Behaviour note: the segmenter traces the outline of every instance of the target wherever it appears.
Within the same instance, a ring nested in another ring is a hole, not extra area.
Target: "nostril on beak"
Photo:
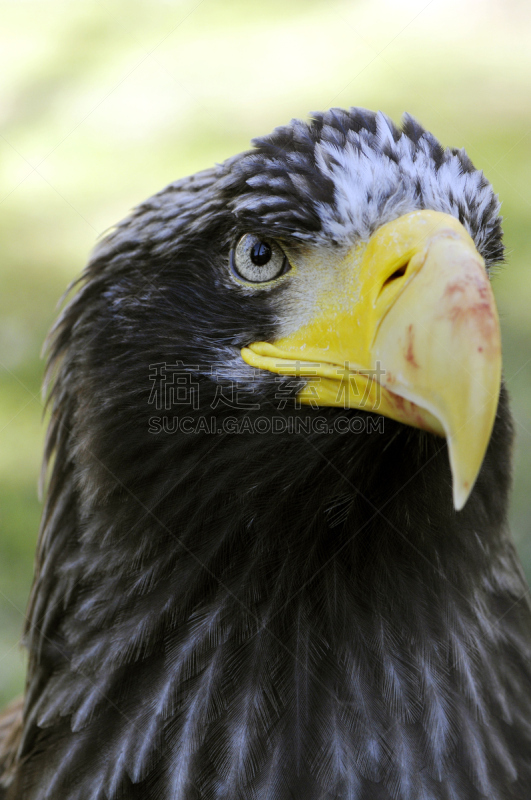
[[[389,276],[381,287],[380,294],[394,281],[399,278],[404,276],[407,270],[409,263],[409,259],[402,264]]]

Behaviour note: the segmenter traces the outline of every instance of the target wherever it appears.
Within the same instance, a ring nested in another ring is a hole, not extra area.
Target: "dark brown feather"
[[[23,712],[24,698],[18,698],[7,707],[0,716],[0,798],[3,798],[3,790],[8,787],[13,777],[17,751],[21,740],[23,721]]]

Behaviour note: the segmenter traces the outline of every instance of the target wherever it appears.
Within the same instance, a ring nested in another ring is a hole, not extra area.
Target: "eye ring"
[[[249,233],[243,235],[232,249],[230,255],[230,266],[233,273],[236,277],[249,283],[264,283],[274,280],[289,271],[290,264],[282,248],[274,241],[264,237]]]

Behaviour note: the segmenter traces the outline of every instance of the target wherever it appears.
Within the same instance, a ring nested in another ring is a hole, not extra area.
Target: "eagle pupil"
[[[263,242],[256,242],[251,249],[250,257],[252,262],[257,266],[262,266],[268,263],[271,258],[272,253],[271,248],[267,243]]]

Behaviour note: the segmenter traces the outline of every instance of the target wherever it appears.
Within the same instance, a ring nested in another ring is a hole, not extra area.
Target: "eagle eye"
[[[288,260],[280,246],[274,242],[253,234],[244,234],[232,250],[230,256],[231,269],[240,278],[251,283],[264,283],[279,277],[287,272],[290,267]]]

